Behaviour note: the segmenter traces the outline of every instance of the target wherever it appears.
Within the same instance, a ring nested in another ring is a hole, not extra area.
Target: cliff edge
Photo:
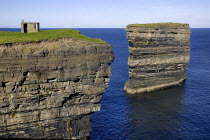
[[[176,85],[182,82],[186,77],[186,72],[188,64],[190,57],[190,30],[188,24],[172,23],[156,23],[152,24],[131,24],[126,27],[128,42],[129,40],[129,49],[130,55],[128,61],[129,71],[129,75],[130,79],[125,83],[124,89],[126,92],[131,94],[149,92],[167,87]]]
[[[24,36],[25,37],[14,38],[14,33],[8,33],[13,35],[5,37],[7,39],[0,39],[0,126],[0,138],[23,138],[66,139],[88,139],[91,129],[90,118],[92,113],[100,110],[100,101],[103,93],[107,87],[111,74],[111,69],[110,65],[114,57],[111,45],[99,39],[92,39],[82,35],[77,31],[70,30],[64,30],[46,31],[43,36],[43,32],[23,34],[17,32],[18,36]],[[67,35],[60,32],[70,32],[68,31],[76,33],[74,35],[67,33]],[[9,34],[5,32],[1,34]]]

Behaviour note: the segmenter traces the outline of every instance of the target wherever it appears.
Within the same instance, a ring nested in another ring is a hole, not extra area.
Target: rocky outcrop
[[[90,119],[91,113],[100,110],[100,102],[102,94],[107,87],[111,74],[110,64],[113,60],[113,54],[111,45],[105,43],[103,44],[98,44],[70,38],[60,38],[56,40],[25,43],[1,44],[0,47],[0,126],[0,137],[5,138],[51,138],[56,139],[60,138],[71,139],[88,139],[91,130]]]
[[[168,23],[159,23],[155,24],[134,24],[128,25],[126,29],[127,33],[127,37],[130,45],[129,49],[130,55],[128,60],[129,70],[129,75],[130,79],[125,85],[124,89],[126,92],[131,94],[138,93],[148,92],[176,85],[182,82],[186,77],[186,69],[187,69],[190,56],[190,30],[188,24]]]

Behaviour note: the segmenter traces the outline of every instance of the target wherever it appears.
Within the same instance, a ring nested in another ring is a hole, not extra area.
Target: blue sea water
[[[107,28],[96,28],[92,29],[88,28],[83,28],[79,29],[83,34],[93,38],[100,38],[113,45],[115,57],[115,61],[111,64],[112,68],[112,76],[110,80],[109,86],[103,95],[101,111],[97,112],[92,115],[92,126],[91,139],[98,140],[102,139],[105,140],[109,139],[116,140],[122,139],[124,140],[131,139],[129,140],[148,139],[169,139],[176,140],[181,139],[185,140],[192,139],[210,139],[210,29],[198,28],[191,28],[191,57],[188,68],[186,81],[182,84],[174,87],[145,94],[128,95],[122,90],[126,81],[128,80],[128,68],[127,61],[129,53],[128,52],[128,43],[126,37],[126,32],[121,28],[117,29]],[[4,28],[6,29],[0,28],[0,31],[20,31],[20,29]]]

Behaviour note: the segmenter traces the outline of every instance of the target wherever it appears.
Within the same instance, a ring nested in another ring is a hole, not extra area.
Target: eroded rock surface
[[[148,92],[160,89],[179,84],[181,82],[186,78],[186,71],[190,57],[190,30],[188,24],[179,24],[167,23],[166,25],[162,24],[154,24],[153,28],[151,23],[151,25],[128,25],[126,29],[127,33],[127,37],[129,42],[129,49],[130,55],[128,61],[129,69],[129,73],[130,79],[125,85],[124,90],[131,94],[138,93]]]
[[[5,138],[51,138],[55,139],[59,138],[72,139],[88,139],[91,129],[90,119],[91,113],[100,110],[100,101],[102,97],[102,94],[107,87],[111,74],[110,64],[113,60],[112,46],[108,44],[96,44],[69,38],[62,38],[55,40],[26,43],[8,44],[4,44],[0,45],[0,128],[0,137]]]

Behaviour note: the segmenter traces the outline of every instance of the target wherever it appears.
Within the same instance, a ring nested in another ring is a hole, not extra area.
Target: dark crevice
[[[6,84],[9,82],[2,82],[2,87],[6,87]]]
[[[51,79],[47,79],[47,83],[54,82],[55,82],[57,78],[49,78]]]
[[[26,80],[28,73],[29,72],[24,72],[23,74],[23,78],[20,82],[20,86],[22,86]]]
[[[9,104],[4,104],[6,105],[1,105],[1,108],[5,108],[9,107]]]
[[[68,97],[65,97],[63,101],[62,102],[61,107],[64,106],[65,103],[70,100],[76,96],[80,95],[78,94],[80,93],[74,93],[76,94],[72,94]]]
[[[80,81],[80,78],[77,77],[77,78],[72,81],[75,82],[75,83]]]

